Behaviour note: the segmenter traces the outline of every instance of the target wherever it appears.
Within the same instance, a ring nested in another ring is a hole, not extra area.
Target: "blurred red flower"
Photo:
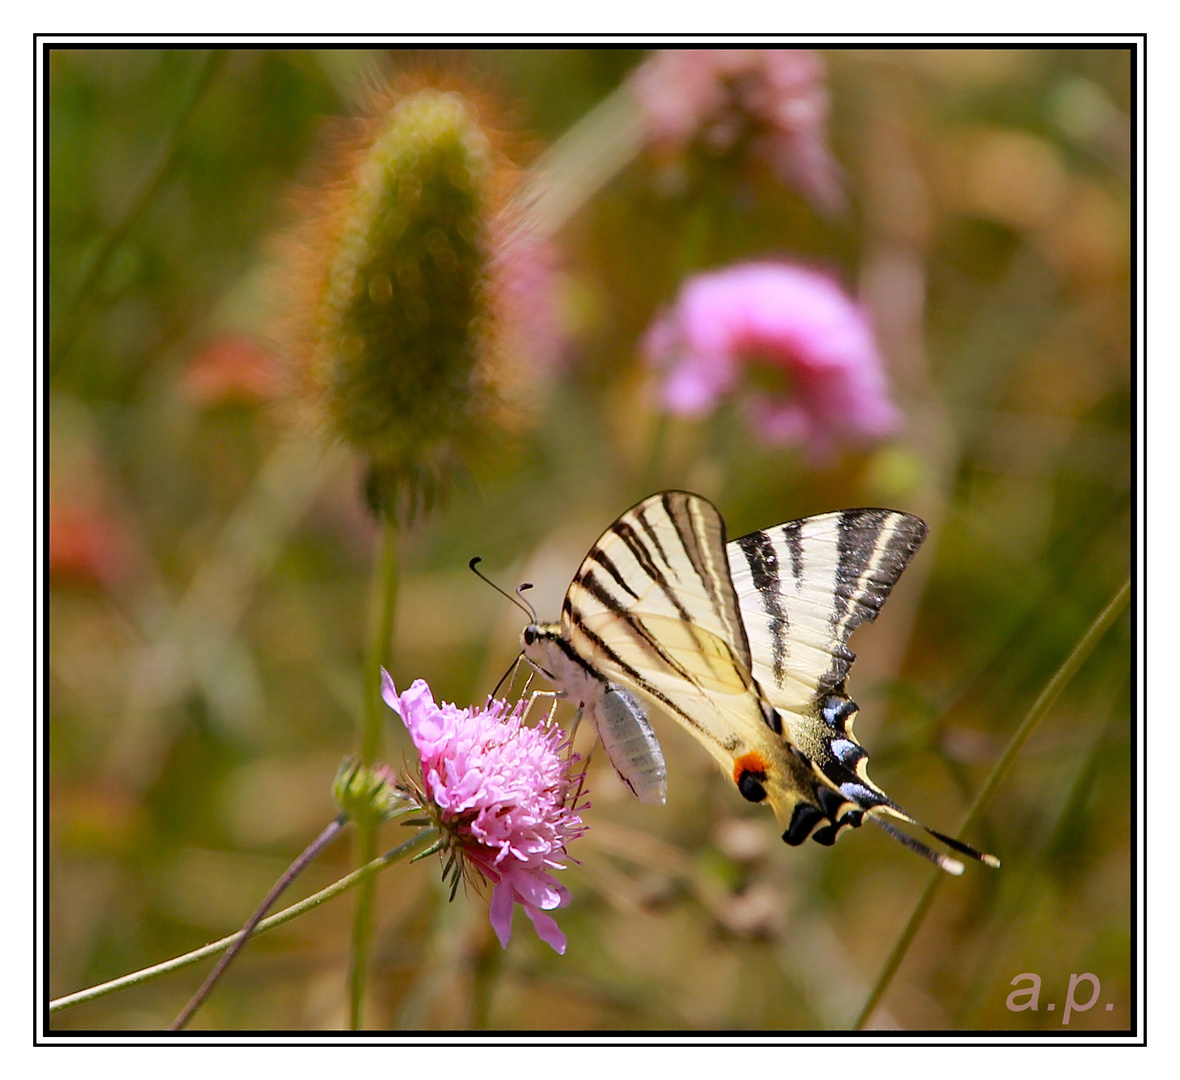
[[[121,575],[125,567],[127,548],[122,531],[105,511],[95,504],[76,503],[56,504],[51,500],[49,515],[49,543],[48,562],[51,585],[67,583],[104,586]]]
[[[188,399],[197,405],[210,406],[229,404],[252,404],[271,399],[279,392],[278,365],[273,354],[256,341],[244,336],[223,336],[209,343],[192,358],[181,377],[181,386]]]

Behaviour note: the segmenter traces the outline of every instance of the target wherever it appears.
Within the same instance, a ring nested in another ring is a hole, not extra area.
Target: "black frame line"
[[[1139,573],[1147,574],[1146,501],[1146,336],[1147,178],[1140,159],[1146,160],[1147,33],[883,33],[777,34],[754,32],[640,34],[615,32],[585,34],[416,32],[389,34],[330,32],[318,34],[218,33],[136,33],[34,33],[33,204],[42,211],[40,227],[34,213],[33,248],[35,269],[40,239],[40,274],[34,273],[33,321],[36,344],[33,413],[33,551],[42,560],[33,582],[33,697],[42,707],[35,738],[41,749],[41,770],[34,769],[33,892],[35,921],[40,893],[41,942],[33,935],[34,996],[33,1045],[81,1047],[205,1045],[219,1047],[390,1045],[421,1047],[614,1047],[637,1049],[674,1047],[845,1046],[1052,1047],[1057,1044],[1096,1046],[1145,1046],[1147,1041],[1146,720],[1139,715],[1140,700],[1146,710],[1147,662],[1145,653],[1147,597],[1139,591]],[[885,49],[916,42],[960,49],[1044,42],[1089,42],[1095,48],[1126,48],[1131,54],[1130,159],[1131,424],[1130,557],[1132,588],[1128,615],[1131,646],[1130,758],[1130,858],[1131,864],[1129,1028],[1124,1031],[1012,1031],[1007,1029],[837,1032],[811,1029],[773,1031],[677,1030],[609,1031],[596,1038],[584,1030],[473,1032],[467,1030],[415,1032],[344,1031],[301,1033],[276,1028],[226,1032],[81,1029],[52,1030],[49,1003],[49,757],[48,752],[49,656],[49,288],[50,282],[49,55],[79,42],[84,49],[176,47],[270,43],[276,48],[362,48],[408,41],[468,42],[474,48],[511,48],[514,42],[549,43],[556,49],[607,42],[647,47],[668,42],[754,43],[784,41],[821,47],[825,42],[856,41],[862,49]],[[1144,767],[1142,798],[1136,769]],[[1142,932],[1144,945],[1140,967],[1138,943]],[[1139,866],[1140,828],[1144,855]]]

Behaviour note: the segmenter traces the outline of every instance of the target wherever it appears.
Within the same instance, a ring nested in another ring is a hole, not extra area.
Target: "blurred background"
[[[924,822],[951,832],[1037,694],[1129,573],[1131,513],[1131,53],[1111,49],[822,51],[831,177],[810,187],[727,154],[669,157],[584,118],[602,102],[628,105],[641,51],[555,50],[457,52],[53,50],[49,67],[50,200],[49,537],[50,994],[55,997],[165,959],[237,929],[277,877],[336,812],[328,790],[340,757],[356,748],[375,534],[356,459],[289,420],[270,284],[294,184],[305,178],[328,118],[354,115],[372,83],[407,69],[444,68],[493,96],[524,139],[523,166],[549,147],[577,194],[569,131],[611,168],[577,198],[553,236],[549,359],[538,365],[510,443],[481,456],[448,504],[402,531],[393,674],[400,688],[425,677],[440,700],[481,702],[516,654],[522,614],[467,572],[472,555],[506,588],[529,579],[541,618],[555,618],[573,570],[605,526],[640,497],[665,486],[696,490],[718,504],[732,535],[847,506],[887,505],[925,517],[932,533],[875,625],[857,631],[850,687],[875,781]],[[434,861],[392,868],[380,877],[370,1026],[389,1029],[844,1029],[854,1022],[931,869],[875,829],[856,830],[830,849],[783,846],[768,810],[745,803],[696,744],[664,725],[669,805],[639,807],[597,753],[591,765],[589,829],[563,876],[574,902],[557,914],[570,948],[557,957],[517,912],[515,937],[501,953],[478,894],[448,902]],[[1131,831],[1130,622],[1121,618],[1028,743],[971,842],[1004,860],[946,882],[871,1025],[902,1029],[1059,1030],[1069,975],[1089,971],[1101,979],[1101,1005],[1071,1018],[1069,1030],[1128,1027],[1131,1002]],[[640,342],[691,273],[770,255],[829,272],[869,311],[902,425],[895,436],[821,457],[763,442],[729,405],[698,421],[666,417]],[[193,1023],[194,1029],[319,1029],[344,1025],[350,896],[253,942]],[[54,1030],[166,1027],[204,976],[204,965],[54,1016]],[[345,840],[305,872],[288,899],[322,888],[352,867]],[[1043,979],[1039,1011],[1009,1012],[1010,980],[1028,971]],[[391,724],[384,756],[399,768],[413,747]]]

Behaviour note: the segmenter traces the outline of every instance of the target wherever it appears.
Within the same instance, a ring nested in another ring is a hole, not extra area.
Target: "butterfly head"
[[[561,684],[565,681],[561,678],[564,668],[571,662],[562,648],[562,636],[558,624],[540,624],[533,621],[523,629],[520,640],[522,651],[527,661],[540,673],[554,683]]]

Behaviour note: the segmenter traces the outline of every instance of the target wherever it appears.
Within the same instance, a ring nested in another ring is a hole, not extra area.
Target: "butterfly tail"
[[[868,815],[873,821],[905,846],[954,874],[961,874],[964,868],[962,864],[935,851],[885,821],[880,815],[885,814],[921,829],[944,844],[954,852],[997,869],[1001,864],[996,856],[979,851],[962,841],[924,825],[889,800],[867,811]]]

